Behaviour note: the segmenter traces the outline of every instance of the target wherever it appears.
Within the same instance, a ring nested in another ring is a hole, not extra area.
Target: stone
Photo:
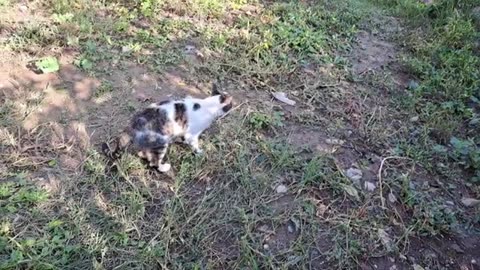
[[[388,194],[388,200],[392,203],[398,202],[397,201],[397,199],[395,195],[391,192]]]
[[[473,22],[474,22],[477,29],[478,30],[480,30],[480,6],[476,6],[478,7],[473,8],[471,14],[471,18],[472,16]]]
[[[464,252],[464,250],[457,244],[455,243],[451,245],[451,248],[456,252],[460,254],[463,254]]]
[[[288,189],[285,185],[281,184],[282,185],[278,185],[276,188],[276,192],[279,194],[282,194],[287,192],[288,190]]]
[[[28,7],[24,5],[23,5],[19,6],[19,8],[20,12],[25,13],[28,11]]]
[[[416,270],[425,270],[423,267],[417,264],[413,264],[413,269]]]
[[[462,198],[461,201],[463,205],[469,207],[473,207],[479,205],[480,205],[480,200],[471,198]]]
[[[346,175],[353,183],[358,184],[360,183],[358,182],[362,179],[363,175],[363,172],[359,169],[354,168],[350,168],[346,171]]]
[[[370,192],[372,192],[376,189],[376,185],[374,183],[367,181],[365,181],[364,184],[364,189]]]
[[[346,142],[340,139],[332,138],[328,138],[330,139],[326,139],[325,142],[330,145],[342,145]]]

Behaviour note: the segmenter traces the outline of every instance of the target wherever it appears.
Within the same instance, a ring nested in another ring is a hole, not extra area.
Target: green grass
[[[429,6],[414,0],[360,0],[301,2],[297,1],[263,2],[250,0],[122,1],[51,0],[43,3],[32,1],[32,5],[43,12],[44,20],[36,24],[5,22],[9,27],[1,48],[13,55],[12,61],[56,58],[73,51],[71,64],[84,76],[98,79],[99,85],[92,94],[93,100],[73,101],[72,111],[61,111],[62,121],[54,119],[55,109],[39,111],[48,93],[20,83],[12,96],[0,95],[0,122],[0,269],[354,269],[375,258],[413,256],[423,263],[409,248],[416,238],[428,239],[473,228],[478,230],[479,211],[475,209],[464,210],[459,201],[458,195],[474,197],[479,195],[478,105],[480,81],[480,58],[474,47],[480,35],[469,12],[476,1],[439,1]],[[163,74],[168,70],[185,70],[187,84],[208,83],[217,77],[227,81],[241,106],[212,127],[204,138],[205,155],[197,156],[181,145],[172,145],[167,156],[174,172],[167,176],[149,169],[135,156],[127,154],[112,165],[98,151],[97,144],[116,131],[141,104],[132,94],[135,90],[156,91],[158,85],[136,86],[131,81],[142,81],[141,74],[129,73],[132,65],[152,74]],[[398,62],[415,82],[406,90],[397,87],[394,81],[396,71],[389,67],[366,74],[351,75],[351,52],[359,49],[355,42],[359,30],[373,30],[383,39],[406,45]],[[356,166],[365,173],[364,179],[376,183],[372,193],[348,179],[346,169]],[[269,95],[275,91],[283,91],[298,102],[294,107],[280,107]],[[398,36],[392,36],[385,28],[390,15],[396,15],[406,30]],[[73,123],[86,124],[88,144],[71,137]],[[24,130],[23,121],[36,113],[48,120],[28,131]],[[302,143],[287,140],[290,133],[303,135],[302,131],[311,131],[315,138],[304,137]],[[187,44],[202,52],[202,59],[191,60],[184,50]],[[77,80],[48,87],[65,89],[74,96]],[[327,145],[338,152],[320,153],[312,150],[318,144]],[[17,7],[12,1],[0,1],[1,13]],[[279,184],[287,188],[285,195],[275,192]],[[79,162],[67,167],[66,156]],[[245,93],[255,93],[247,100],[241,100]],[[396,203],[390,203],[389,193],[395,195]],[[345,143],[327,143],[327,138]]]
[[[409,99],[411,111],[420,116],[426,134],[422,140],[428,143],[421,143],[422,151],[428,151],[431,156],[437,155],[431,150],[438,145],[444,145],[450,150],[451,156],[455,156],[455,146],[449,143],[453,137],[459,137],[466,141],[478,142],[478,103],[480,80],[480,56],[474,50],[479,37],[479,33],[475,26],[472,10],[476,5],[476,1],[439,1],[431,5],[425,5],[416,1],[401,0],[390,2],[377,1],[386,5],[399,15],[412,19],[411,24],[416,27],[421,24],[425,26],[419,29],[422,34],[413,31],[405,38],[409,53],[405,55],[404,62],[418,79],[419,86],[412,90]],[[470,160],[469,164],[460,164],[477,176],[476,161]],[[475,155],[479,148],[472,145],[471,152],[463,155]]]

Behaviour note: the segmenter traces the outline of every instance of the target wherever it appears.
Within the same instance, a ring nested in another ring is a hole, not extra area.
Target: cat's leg
[[[192,149],[196,154],[203,154],[203,150],[200,148],[199,143],[199,138],[200,134],[196,134],[194,135],[190,134],[186,134],[185,136],[186,142]]]
[[[137,154],[140,158],[145,159],[149,162],[149,166],[152,167],[157,167],[158,162],[157,161],[157,152],[151,149],[144,149],[140,151]]]
[[[157,168],[160,172],[166,172],[170,170],[171,166],[171,165],[167,163],[163,163],[163,160],[167,152],[168,144],[166,144],[162,146],[155,149],[156,154]]]

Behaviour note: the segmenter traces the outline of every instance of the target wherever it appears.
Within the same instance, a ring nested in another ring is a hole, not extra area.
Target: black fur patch
[[[211,96],[221,95],[220,94],[219,90],[218,92],[218,87],[216,83],[213,83]]]
[[[196,102],[193,106],[193,110],[195,111],[201,108],[201,105],[197,103]]]
[[[157,103],[158,106],[164,105],[170,103],[170,100],[164,100]]]
[[[221,104],[225,103],[225,102],[227,98],[228,97],[224,94],[221,94],[220,97],[220,103],[223,103]]]
[[[231,103],[230,103],[226,105],[222,108],[223,112],[227,112],[232,109],[233,104]]]
[[[135,116],[132,120],[131,124],[133,129],[140,131],[141,130],[148,129],[152,131],[157,132],[164,135],[170,134],[171,130],[169,130],[168,119],[167,113],[164,110],[156,108],[147,108]]]
[[[175,109],[175,120],[180,126],[185,127],[187,124],[187,109],[185,104],[183,103],[175,103],[174,107]]]

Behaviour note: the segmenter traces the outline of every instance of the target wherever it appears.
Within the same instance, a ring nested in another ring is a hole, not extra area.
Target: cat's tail
[[[129,131],[124,131],[116,138],[114,140],[110,145],[108,143],[104,142],[102,145],[102,151],[104,155],[113,160],[120,158],[122,154],[128,146],[132,143],[133,139]]]

